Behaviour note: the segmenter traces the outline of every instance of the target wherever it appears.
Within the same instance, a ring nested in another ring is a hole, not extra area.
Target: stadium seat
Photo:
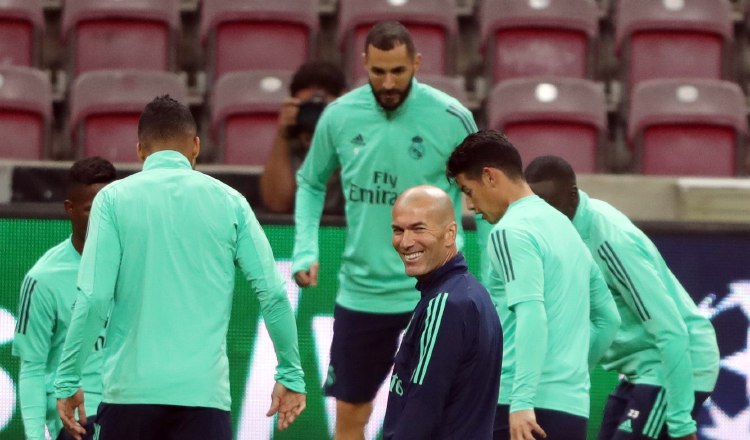
[[[41,41],[44,28],[44,20],[41,0],[2,0],[0,4],[0,64],[5,65],[36,66],[40,65],[41,57]]]
[[[628,140],[635,153],[636,169],[644,174],[655,175],[730,176],[737,174],[743,154],[742,143],[747,133],[746,104],[745,98],[739,86],[728,81],[698,79],[690,80],[676,80],[663,79],[644,81],[637,85],[632,94],[630,114],[628,124]]]
[[[180,26],[179,7],[179,0],[66,0],[63,9],[62,32],[70,50],[68,54],[70,70],[74,76],[88,71],[114,69],[172,70],[175,64],[176,44],[177,32]]]
[[[52,114],[52,94],[49,79],[42,71],[26,67],[2,65],[0,69],[0,159],[40,160],[44,155],[49,137]]]
[[[209,84],[213,83],[224,74],[236,71],[277,69],[293,70],[311,58],[318,29],[318,10],[316,1],[302,0],[203,0],[200,26],[202,39],[207,49],[209,76]]]
[[[457,30],[457,21],[455,9],[455,0],[339,0],[339,21],[338,42],[344,57],[345,65],[353,80],[365,75],[362,65],[361,55],[364,50],[364,41],[372,25],[382,20],[397,20],[408,28],[413,38],[417,51],[423,55],[420,72],[428,74],[451,74],[453,38]]]
[[[502,130],[518,149],[525,165],[538,156],[551,154],[560,156],[567,160],[577,173],[591,173],[600,169],[603,158],[599,145],[607,129],[605,96],[601,87],[590,80],[574,78],[550,77],[538,77],[526,79],[510,79],[497,84],[491,91],[487,107],[489,128]]]
[[[589,0],[482,0],[479,15],[482,46],[485,55],[488,79],[494,84],[507,79],[534,76],[591,77],[594,44],[598,36],[598,14],[596,4]]]
[[[628,90],[632,90],[635,85],[643,80],[665,78],[695,78],[724,79],[726,46],[733,38],[733,28],[729,0],[618,0],[615,27],[616,49],[624,65],[623,71]]]
[[[220,162],[236,165],[264,165],[272,147],[277,130],[279,112],[284,101],[288,95],[288,86],[294,71],[249,71],[227,73],[217,81],[212,98],[212,131]]]
[[[74,152],[80,157],[98,155],[114,162],[137,162],[136,149],[138,119],[146,104],[158,96],[166,94],[181,102],[185,102],[187,91],[185,86],[177,74],[167,72],[132,70],[102,71],[88,72],[79,76],[73,84],[70,96],[70,117],[69,126]]]

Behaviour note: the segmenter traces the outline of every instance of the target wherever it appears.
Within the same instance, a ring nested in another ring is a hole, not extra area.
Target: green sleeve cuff
[[[303,378],[304,376],[302,369],[287,369],[277,368],[277,372],[274,376],[275,380],[283,385],[290,390],[299,393],[306,393],[305,383]]]
[[[512,401],[509,408],[509,413],[513,413],[518,411],[527,410],[533,410],[534,408],[533,404],[531,402],[519,401]]]

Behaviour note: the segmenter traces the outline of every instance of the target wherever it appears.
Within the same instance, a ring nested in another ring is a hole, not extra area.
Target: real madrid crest
[[[425,152],[425,148],[423,142],[423,138],[420,136],[414,136],[411,141],[411,144],[408,150],[410,156],[414,159],[419,160],[424,156]]]

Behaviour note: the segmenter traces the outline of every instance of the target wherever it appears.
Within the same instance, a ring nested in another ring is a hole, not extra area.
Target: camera
[[[296,121],[296,132],[302,132],[313,133],[316,125],[323,111],[327,105],[327,100],[325,94],[319,91],[307,100],[300,103]]]

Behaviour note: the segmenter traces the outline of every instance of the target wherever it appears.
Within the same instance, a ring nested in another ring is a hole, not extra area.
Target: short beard
[[[396,105],[386,106],[380,99],[373,86],[371,81],[368,81],[371,87],[371,91],[379,105],[386,111],[393,111],[400,107],[405,101],[409,95],[412,85],[413,75],[409,81],[407,87],[403,92],[399,91],[400,99]]]

